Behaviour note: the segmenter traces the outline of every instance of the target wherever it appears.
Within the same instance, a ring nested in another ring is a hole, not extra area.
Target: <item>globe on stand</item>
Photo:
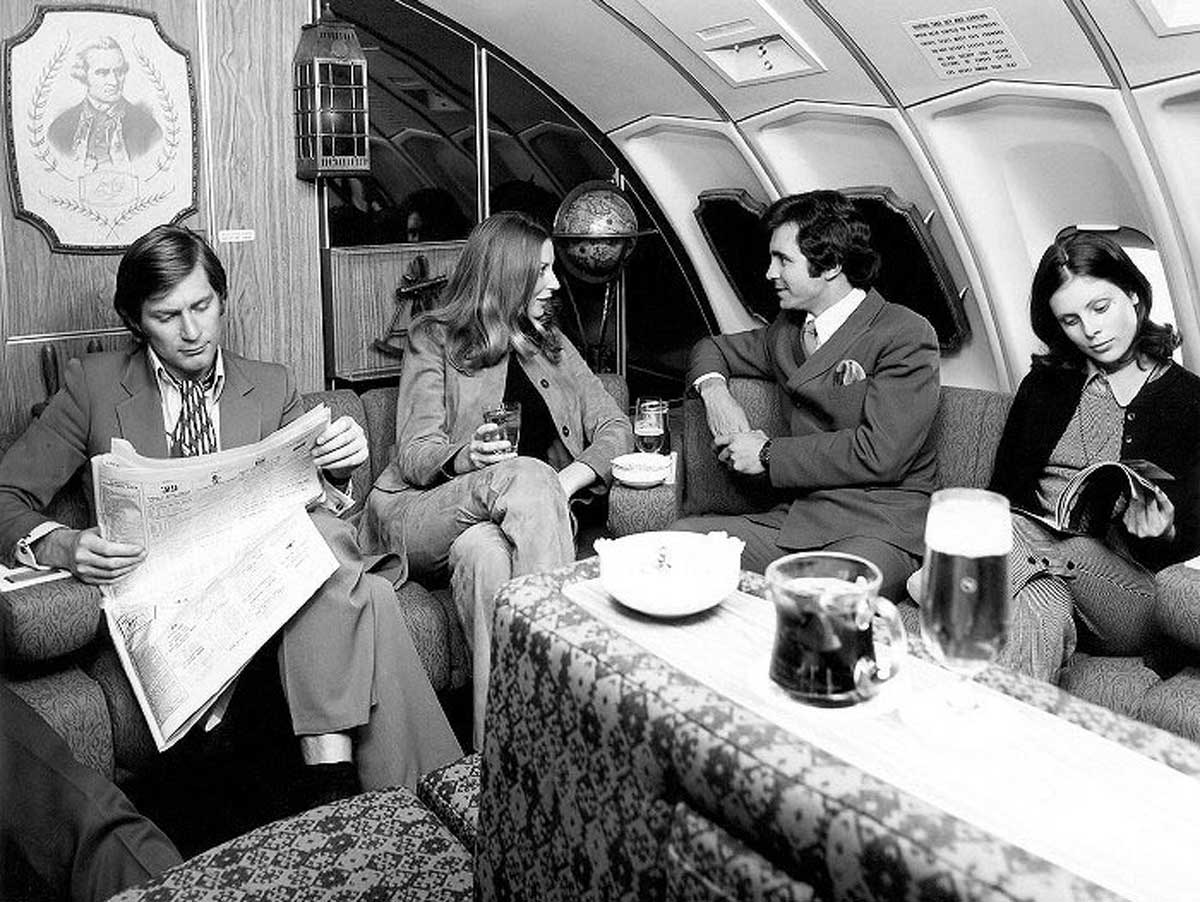
[[[603,352],[609,309],[615,281],[640,235],[652,234],[654,230],[639,230],[637,216],[632,204],[620,189],[611,183],[603,180],[589,180],[570,190],[555,214],[553,234],[562,264],[569,274],[586,283],[605,285],[603,308],[595,347],[586,339],[577,307],[575,311],[585,357],[595,370]]]

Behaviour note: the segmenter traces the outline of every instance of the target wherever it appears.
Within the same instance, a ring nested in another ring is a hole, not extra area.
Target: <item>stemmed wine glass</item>
[[[1009,503],[1004,496],[980,489],[952,488],[933,493],[926,523],[923,580],[920,603],[920,626],[925,645],[936,660],[961,676],[957,693],[959,705],[967,704],[967,681],[985,669],[998,652],[1007,635],[1009,617],[1008,556],[1013,543]]]
[[[636,405],[633,426],[635,445],[638,451],[644,452],[659,453],[663,451],[666,443],[666,425],[667,403],[659,398],[638,398]]]

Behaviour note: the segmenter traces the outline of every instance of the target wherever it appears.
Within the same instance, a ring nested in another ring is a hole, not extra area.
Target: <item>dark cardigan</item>
[[[1171,365],[1160,377],[1145,385],[1126,409],[1120,459],[1148,459],[1176,477],[1162,486],[1175,507],[1176,536],[1172,542],[1130,539],[1130,549],[1142,564],[1154,570],[1200,554],[1200,378],[1178,365]],[[1038,512],[1037,487],[1049,457],[1067,427],[1079,402],[1086,375],[1083,371],[1039,364],[1025,377],[1017,391],[997,453],[990,488],[1007,496],[1014,506]]]

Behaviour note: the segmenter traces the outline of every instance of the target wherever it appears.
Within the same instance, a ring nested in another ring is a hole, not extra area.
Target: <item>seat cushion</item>
[[[28,679],[6,678],[6,684],[35,710],[64,740],[78,761],[111,779],[115,773],[112,730],[105,698],[98,684],[77,667],[69,666],[54,672]]]
[[[479,811],[480,757],[476,752],[426,774],[418,783],[417,794],[420,800],[430,808],[468,849],[474,849]]]
[[[1092,656],[1079,653],[1073,655],[1061,675],[1059,687],[1065,691],[1130,717],[1141,718],[1140,710],[1143,697],[1151,688],[1160,682],[1159,676],[1147,667],[1141,657],[1112,657]]]
[[[1151,687],[1141,699],[1140,719],[1190,739],[1195,742],[1200,742],[1200,718],[1197,714],[1200,710],[1200,668],[1190,667]]]
[[[470,900],[473,894],[472,856],[463,845],[408,789],[395,789],[358,795],[263,826],[200,854],[142,886],[116,895],[112,901],[186,899],[190,902],[233,902],[268,899],[278,902],[301,898],[308,902],[369,900],[373,901]]]
[[[397,598],[419,655],[435,690],[458,688],[466,684],[471,675],[471,662],[462,628],[448,592],[431,592],[423,586],[410,580],[397,591]]]

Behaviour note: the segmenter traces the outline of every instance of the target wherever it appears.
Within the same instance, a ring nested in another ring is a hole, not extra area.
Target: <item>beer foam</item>
[[[946,554],[975,558],[1009,554],[1012,547],[1012,533],[1011,518],[997,504],[970,498],[952,498],[943,500],[931,507],[926,522],[925,543],[928,548]]]

